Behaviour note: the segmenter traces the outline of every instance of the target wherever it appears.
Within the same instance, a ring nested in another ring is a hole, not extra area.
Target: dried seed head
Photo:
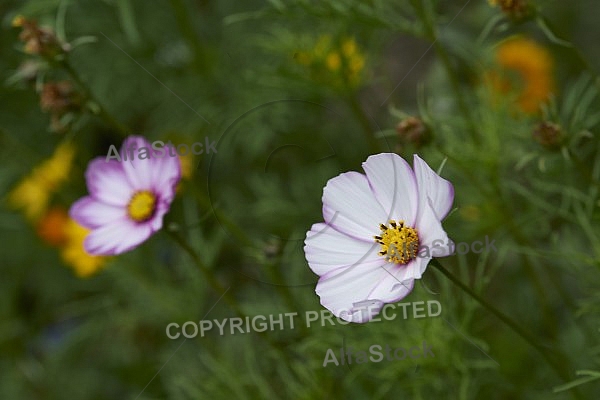
[[[78,108],[80,104],[80,97],[69,81],[60,81],[58,82],[50,82],[43,85],[40,95],[40,106],[43,111],[59,115]]]
[[[20,27],[22,30],[18,38],[24,43],[24,51],[29,54],[42,56],[48,58],[53,58],[58,55],[66,52],[68,47],[60,43],[53,30],[49,28],[43,28],[38,26],[36,20],[29,20],[22,16],[18,16],[13,19],[12,25],[15,27]]]
[[[528,0],[488,0],[491,6],[499,6],[503,12],[512,18],[517,19],[522,19],[531,15],[533,10],[531,5]]]

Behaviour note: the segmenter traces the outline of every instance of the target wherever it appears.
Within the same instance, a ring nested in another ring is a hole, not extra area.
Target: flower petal
[[[122,144],[121,152],[122,156],[126,153],[127,160],[125,160],[125,156],[123,156],[122,161],[123,169],[131,185],[136,191],[143,190],[151,190],[153,187],[153,167],[154,159],[139,159],[139,149],[144,147],[148,149],[148,152],[152,152],[150,143],[143,136],[129,136]],[[132,152],[127,152],[128,149],[132,149]],[[131,159],[131,155],[133,155],[133,159]]]
[[[126,219],[120,219],[93,230],[86,238],[84,244],[85,249],[89,254],[96,255],[117,255],[128,251],[136,247],[150,237],[153,232],[152,227],[148,224],[137,224]]]
[[[163,224],[163,218],[166,213],[170,210],[170,202],[162,201],[158,204],[155,213],[152,219],[148,223],[150,225],[153,232],[156,232],[162,228]]]
[[[430,257],[444,257],[451,254],[451,248],[448,244],[450,240],[442,225],[433,209],[431,202],[430,201],[421,205],[420,215],[416,223],[416,228],[419,235],[419,241],[420,247],[419,254],[423,254],[427,251]]]
[[[383,258],[377,254],[379,245],[373,241],[369,243],[365,241],[359,240],[337,231],[327,224],[322,223],[318,223],[313,225],[307,233],[304,250],[306,258],[311,269],[318,275],[323,275],[331,272],[337,269],[355,265],[359,263],[374,261]]]
[[[175,196],[176,191],[176,187],[181,178],[181,165],[178,157],[171,157],[166,154],[161,158],[155,158],[151,160],[144,160],[152,163],[151,167],[152,187],[155,193],[160,193],[161,199],[170,203]],[[168,146],[166,146],[164,151],[168,152]]]
[[[373,236],[379,233],[379,224],[386,221],[386,214],[374,197],[366,177],[358,172],[347,172],[329,180],[323,191],[323,215],[326,223],[341,232],[367,242],[373,242]]]
[[[415,153],[413,162],[414,166],[414,170],[418,187],[419,199],[419,204],[428,203],[430,200],[438,220],[443,220],[450,210],[454,199],[454,189],[452,184],[447,180],[442,178],[428,166],[428,164],[417,155]]]
[[[415,266],[419,264],[417,258],[405,265],[401,265],[393,263],[387,263],[380,268],[386,272],[382,279],[377,286],[373,289],[369,295],[369,298],[375,298],[385,303],[391,303],[399,301],[411,292],[414,286],[413,271]]]
[[[398,282],[386,267],[389,263],[383,258],[378,260],[366,262],[346,268],[336,270],[321,277],[315,289],[321,300],[321,304],[331,311],[334,315],[347,321],[363,323],[373,318],[379,311],[384,303],[403,297],[412,290],[412,281],[407,281],[402,285],[403,279]],[[372,308],[367,308],[365,304]]]
[[[111,205],[123,207],[127,205],[131,198],[133,191],[121,164],[115,160],[109,160],[107,163],[104,158],[99,157],[92,160],[89,164],[86,171],[86,181],[89,192],[93,197],[100,201]]]
[[[71,217],[81,225],[87,228],[92,229],[112,222],[119,219],[127,217],[125,208],[107,204],[97,200],[91,196],[87,196],[80,199],[71,206],[69,213]]]
[[[379,223],[387,222],[389,219],[402,220],[409,226],[414,226],[414,223],[418,209],[417,204],[418,193],[416,180],[413,172],[408,163],[402,158],[396,154],[390,153],[384,153],[371,156],[362,164],[375,196],[378,201],[382,206],[386,214],[386,220]]]

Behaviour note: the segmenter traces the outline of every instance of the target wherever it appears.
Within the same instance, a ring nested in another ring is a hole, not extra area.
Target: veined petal
[[[84,244],[85,249],[89,254],[96,255],[117,255],[129,251],[147,239],[153,232],[149,224],[137,224],[126,219],[120,219],[93,230],[86,238]]]
[[[396,286],[396,282],[401,285],[402,281],[398,283],[385,267],[388,263],[382,257],[380,260],[367,262],[334,271],[321,277],[315,289],[321,300],[321,304],[335,315],[347,321],[362,323],[372,319],[379,311],[384,303],[397,298],[402,298],[412,290],[411,281],[407,281],[405,286]],[[365,305],[372,307],[369,310]]]
[[[419,243],[421,249],[425,248],[431,257],[443,257],[451,254],[450,246],[447,245],[449,241],[448,235],[443,228],[441,223],[437,217],[430,202],[427,202],[421,205],[421,209],[419,217],[416,223],[416,228],[419,234]],[[422,250],[424,254],[426,250]]]
[[[356,172],[347,172],[329,180],[323,191],[323,215],[326,223],[341,232],[369,243],[373,242],[373,236],[379,232],[378,225],[386,220],[386,214],[375,198],[369,186],[369,182],[365,176]]]
[[[369,298],[375,298],[384,302],[385,303],[391,303],[399,301],[411,292],[414,286],[413,272],[414,268],[417,263],[416,259],[405,265],[400,265],[393,263],[387,263],[380,268],[386,272],[382,279],[369,295]]]
[[[127,160],[122,159],[123,169],[132,187],[136,190],[150,190],[153,186],[153,167],[154,159],[139,159],[138,154],[139,156],[138,150],[143,147],[147,148],[148,152],[152,152],[151,145],[144,137],[138,136],[129,136],[123,143],[121,150],[121,154],[127,153]],[[132,151],[128,153],[128,149],[132,149]],[[133,155],[133,159],[131,159],[131,155]]]
[[[86,181],[89,191],[92,196],[100,201],[111,205],[125,207],[130,200],[133,193],[133,189],[129,182],[121,164],[115,160],[109,160],[107,163],[104,158],[99,157],[92,160],[89,164],[86,171]]]
[[[175,196],[175,190],[177,184],[181,178],[181,165],[178,157],[172,157],[168,156],[169,146],[165,146],[164,149],[166,153],[162,158],[155,158],[151,160],[142,160],[145,161],[149,161],[152,163],[151,176],[153,186],[152,188],[157,192],[161,192],[161,198],[170,203]]]
[[[448,181],[440,176],[429,167],[427,163],[415,154],[413,163],[414,165],[414,170],[418,187],[419,199],[419,205],[426,204],[430,201],[438,220],[443,220],[450,210],[454,199],[454,189],[452,184]]]
[[[158,204],[153,217],[152,220],[148,221],[147,224],[150,224],[151,229],[153,233],[161,229],[163,225],[163,218],[165,214],[169,211],[170,207],[170,203],[163,201]]]
[[[347,267],[365,262],[372,262],[383,258],[376,253],[378,253],[379,245],[373,241],[370,243],[356,239],[337,231],[327,224],[322,223],[318,223],[313,225],[307,233],[304,250],[306,258],[311,269],[318,275],[323,275],[331,272],[337,269]]]
[[[89,229],[93,229],[98,227],[126,217],[126,211],[124,207],[111,205],[100,201],[91,196],[87,196],[82,198],[72,205],[69,213],[71,217],[81,225]]]
[[[385,221],[379,221],[382,223],[390,219],[403,220],[408,226],[413,226],[418,210],[417,202],[418,198],[417,183],[413,172],[408,163],[402,158],[396,154],[390,153],[385,153],[371,156],[362,164],[368,179],[376,198],[383,208],[386,215]]]

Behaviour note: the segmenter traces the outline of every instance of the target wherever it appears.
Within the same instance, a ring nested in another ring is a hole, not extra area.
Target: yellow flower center
[[[419,237],[417,231],[413,228],[405,226],[403,221],[398,221],[390,220],[388,225],[380,224],[381,234],[374,237],[376,242],[381,245],[381,250],[378,255],[385,256],[387,261],[402,264],[406,264],[417,257],[419,245]]]
[[[151,218],[154,214],[156,207],[156,196],[152,192],[148,191],[139,191],[134,194],[131,199],[127,207],[127,211],[130,218],[137,222],[142,222],[146,221]]]

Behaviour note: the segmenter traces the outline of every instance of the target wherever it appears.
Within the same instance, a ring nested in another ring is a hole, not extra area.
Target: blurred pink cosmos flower
[[[94,255],[117,255],[131,250],[146,240],[162,227],[163,216],[168,212],[175,195],[176,186],[181,177],[179,158],[167,157],[163,158],[157,157],[158,153],[151,153],[144,159],[132,157],[127,161],[119,162],[115,160],[106,161],[103,157],[96,158],[89,163],[86,173],[86,181],[90,195],[82,198],[72,205],[70,212],[71,217],[83,226],[92,230],[84,242],[85,251]],[[152,148],[145,138],[138,136],[129,136],[122,145],[122,155],[129,149]]]
[[[420,279],[432,257],[448,256],[451,252],[450,246],[440,246],[450,241],[440,222],[450,211],[454,196],[453,185],[437,174],[418,156],[414,155],[414,171],[406,161],[396,154],[386,153],[371,156],[362,164],[367,176],[357,172],[347,172],[329,180],[323,192],[323,214],[325,223],[315,223],[307,233],[304,250],[309,266],[320,277],[315,292],[320,296],[321,304],[338,317],[346,321],[362,323],[370,320],[379,313],[384,304],[399,301],[412,291],[415,279]]]

